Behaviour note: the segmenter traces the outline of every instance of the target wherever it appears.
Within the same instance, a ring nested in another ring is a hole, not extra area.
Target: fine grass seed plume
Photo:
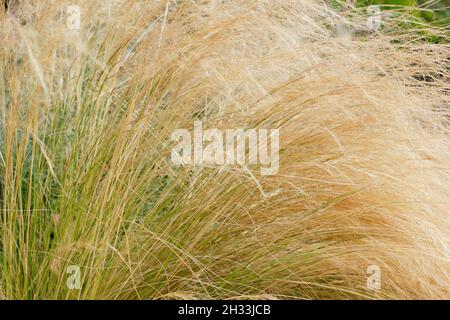
[[[364,9],[345,5],[337,9],[320,0],[220,1],[150,1],[24,0],[11,11],[12,1],[2,1],[6,9],[0,12],[0,298],[15,299],[277,299],[450,299],[450,251],[449,44],[445,28],[428,26],[402,11],[392,11],[380,25],[366,23],[372,16]],[[279,161],[276,174],[262,175],[259,165],[241,163],[220,165],[191,163],[175,165],[170,157],[176,143],[170,138],[179,128],[192,132],[199,121],[205,130],[250,129],[279,129]]]

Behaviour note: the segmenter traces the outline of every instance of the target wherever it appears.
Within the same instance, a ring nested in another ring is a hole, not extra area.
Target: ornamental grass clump
[[[335,12],[322,1],[158,1],[22,0],[0,15],[0,298],[11,299],[378,299],[445,299],[450,297],[450,179],[448,42],[425,41],[416,30],[401,27],[406,14],[392,15],[374,30],[364,9],[347,8]],[[171,136],[177,129],[192,132],[197,121],[206,129],[279,130],[279,164],[274,174],[262,174],[261,166],[247,162],[224,164],[175,164],[171,156],[176,143]],[[427,26],[427,34],[445,39],[445,30]]]

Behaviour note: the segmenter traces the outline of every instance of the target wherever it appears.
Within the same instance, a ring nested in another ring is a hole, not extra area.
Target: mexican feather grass
[[[350,7],[333,10],[323,1],[298,0],[224,1],[152,1],[22,0],[0,16],[0,297],[7,299],[252,299],[256,298],[321,299],[450,299],[450,243],[449,42],[432,43],[426,37],[446,38],[446,30],[410,23],[406,14],[393,14],[378,31],[368,28],[366,11]],[[180,128],[191,130],[196,119],[206,128],[278,128],[280,132],[279,173],[263,176],[256,166],[176,166],[171,162],[172,132]],[[69,4],[81,7],[80,31],[67,28],[66,17]],[[377,265],[381,273],[381,289],[372,291],[367,285],[368,266]],[[81,287],[75,290],[67,285],[71,265],[80,269]]]

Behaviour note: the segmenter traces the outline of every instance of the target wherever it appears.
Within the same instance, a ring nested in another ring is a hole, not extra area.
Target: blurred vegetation
[[[378,5],[382,12],[390,12],[392,17],[397,21],[396,27],[404,29],[414,30],[418,40],[423,40],[432,43],[448,43],[450,38],[450,0],[330,0],[332,6],[339,10],[350,5],[364,11],[366,7],[373,5]],[[437,28],[429,28],[430,25]]]
[[[410,10],[412,15],[419,17],[429,22],[436,23],[445,26],[449,26],[450,12],[450,0],[380,0],[357,0],[357,6],[381,5],[380,6],[382,10],[402,9],[402,8]]]
[[[350,1],[352,0],[331,0],[332,5],[338,8],[344,3],[353,3],[360,8],[372,5],[379,5],[381,10],[392,10],[408,12],[408,13],[429,23],[445,27],[450,27],[450,0],[357,0]]]

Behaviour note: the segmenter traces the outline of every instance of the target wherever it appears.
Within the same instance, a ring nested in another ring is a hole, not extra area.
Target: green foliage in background
[[[355,0],[331,0],[330,5],[339,11],[345,8],[349,9],[349,5],[354,7],[359,11],[365,11],[368,6],[374,5],[378,5],[382,12],[391,12],[390,19],[394,19],[396,23],[390,25],[391,29],[394,24],[398,28],[406,30],[413,31],[411,34],[416,34],[416,40],[421,40],[433,43],[448,43],[450,32],[450,0]],[[433,26],[436,28],[429,28]]]
[[[382,10],[408,10],[411,14],[424,20],[442,25],[449,26],[450,12],[450,0],[380,0],[357,0],[357,7],[363,7],[371,5],[380,5]]]
[[[358,8],[363,8],[372,5],[379,5],[381,10],[393,10],[407,12],[412,15],[423,20],[440,26],[449,27],[450,25],[450,0],[358,0],[354,1],[336,0],[331,0],[330,2],[333,7],[337,8],[341,8],[343,4],[354,2]]]

